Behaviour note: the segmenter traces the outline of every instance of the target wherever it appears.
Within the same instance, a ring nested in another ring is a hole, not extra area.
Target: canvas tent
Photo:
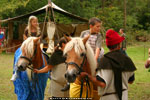
[[[32,15],[38,15],[42,13],[46,12],[46,8],[47,8],[51,5],[48,4],[43,7],[39,9],[34,11],[27,14],[22,15],[15,17],[2,20],[0,20],[0,22],[5,22],[10,21],[17,20],[28,17]],[[72,14],[64,10],[53,3],[52,2],[52,7],[54,11],[55,13],[55,11],[69,17],[80,20],[80,21],[87,22],[88,20],[79,16]]]
[[[62,24],[56,23],[56,27],[57,27],[55,32],[55,36],[57,34],[56,38],[58,39],[58,37],[62,37],[64,33],[71,34],[73,36],[79,36],[81,32],[82,31],[88,28],[88,23],[87,25],[88,20],[80,17],[80,16],[75,15],[68,12],[59,7],[53,3],[52,4],[51,8],[52,7],[55,13],[56,12],[57,12],[64,15],[74,19],[78,20],[82,22],[86,22],[83,24]],[[0,20],[0,24],[1,23],[7,22],[8,24],[8,28],[7,43],[7,47],[8,47],[18,44],[22,42],[22,38],[26,24],[19,24],[18,28],[19,38],[16,40],[13,39],[13,22],[16,21],[24,19],[22,18],[27,18],[32,15],[36,15],[35,16],[40,14],[45,13],[47,8],[51,6],[49,5],[45,5],[45,6],[39,9],[34,11],[27,14],[22,15],[15,17],[2,20]],[[44,34],[47,34],[47,27],[45,27],[44,30]],[[41,23],[40,26],[41,30],[43,27],[43,23]],[[15,49],[9,50],[10,51],[15,51],[16,47]],[[15,42],[17,41],[20,40],[20,42],[16,43]]]

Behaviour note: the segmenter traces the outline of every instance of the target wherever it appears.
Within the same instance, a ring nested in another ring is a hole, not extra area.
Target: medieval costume
[[[65,62],[66,59],[63,55],[63,51],[61,50],[55,50],[55,51],[51,56],[48,62],[48,66],[49,65],[55,66],[51,69],[51,78],[50,89],[49,91],[52,97],[69,97],[69,93],[68,91],[62,92],[61,90],[66,84],[67,83],[65,78],[64,75],[66,70],[66,66],[64,62]]]
[[[123,54],[118,50],[119,51],[108,52],[110,53],[105,54],[98,66],[97,71],[97,75],[101,77],[104,81],[106,83],[106,87],[104,88],[102,88],[98,87],[99,96],[100,94],[101,96],[101,100],[118,100],[118,96],[120,99],[122,96],[122,100],[127,100],[128,98],[128,82],[134,81],[134,71],[136,70],[135,66],[130,58],[126,56]]]
[[[20,48],[18,48],[15,53],[14,57],[13,72],[14,73],[16,73],[15,78],[14,80],[13,78],[14,87],[14,91],[17,96],[17,100],[44,100],[44,96],[45,90],[47,83],[49,73],[48,75],[48,73],[34,74],[34,80],[30,81],[29,80],[28,76],[27,75],[27,71],[17,71],[17,69],[18,69],[16,65],[19,59],[22,54],[22,52]],[[39,67],[41,68],[39,69],[44,68],[45,64],[42,65],[44,66]],[[35,81],[35,80],[38,76],[38,82]],[[44,54],[42,58],[43,58],[44,61]]]
[[[111,51],[105,54],[98,65],[97,72],[97,76],[96,76],[98,80],[103,82],[107,85],[104,88],[98,87],[98,92],[101,97],[100,100],[128,100],[128,82],[133,82],[134,80],[134,72],[136,69],[135,65],[134,64],[131,59],[127,56],[121,53],[122,52],[118,49]],[[119,36],[118,33],[112,30],[108,30],[106,33],[106,45],[108,46],[112,46],[117,44],[118,46],[124,39],[124,38]]]

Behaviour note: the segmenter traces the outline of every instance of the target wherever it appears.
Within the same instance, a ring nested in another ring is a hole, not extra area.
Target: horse
[[[77,98],[83,98],[88,97],[92,98],[93,92],[93,86],[92,82],[89,81],[87,77],[84,79],[83,80],[80,76],[80,73],[84,71],[93,76],[95,76],[95,71],[97,64],[95,59],[94,58],[94,53],[92,49],[88,43],[86,41],[88,40],[89,36],[84,38],[83,39],[78,37],[72,38],[66,36],[66,38],[69,42],[66,45],[64,49],[64,54],[66,57],[66,65],[67,67],[65,75],[66,80],[70,83],[70,97]]]
[[[14,80],[15,93],[16,93],[18,100],[44,100],[44,92],[46,87],[48,76],[50,74],[46,73],[38,74],[32,72],[33,69],[40,69],[47,65],[47,63],[46,59],[41,50],[40,45],[40,38],[38,37],[29,37],[22,43],[21,48],[18,49],[15,54],[14,65],[14,71],[15,75],[17,72],[17,76],[16,80]]]

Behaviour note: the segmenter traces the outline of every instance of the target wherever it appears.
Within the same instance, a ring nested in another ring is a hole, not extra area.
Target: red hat
[[[111,46],[122,42],[125,38],[124,37],[120,37],[120,35],[118,33],[111,29],[109,29],[108,31],[107,29],[106,36],[106,44],[107,46]]]

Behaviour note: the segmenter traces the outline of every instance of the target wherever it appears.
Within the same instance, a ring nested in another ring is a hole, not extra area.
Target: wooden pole
[[[13,22],[10,22],[9,20],[8,25],[8,29],[7,42],[7,47],[11,46],[12,43],[11,42],[13,38]],[[6,52],[12,52],[10,51],[12,50],[8,51]]]
[[[126,33],[126,0],[124,0],[124,29]]]
[[[102,10],[104,14],[105,1],[106,0],[102,0]]]

